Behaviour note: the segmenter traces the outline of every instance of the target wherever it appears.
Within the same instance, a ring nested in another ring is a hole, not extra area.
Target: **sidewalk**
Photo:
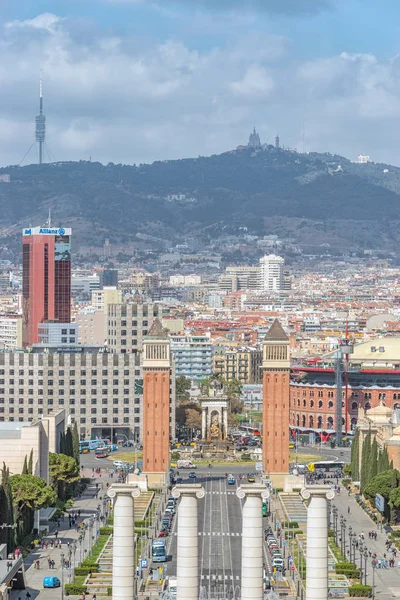
[[[385,547],[385,542],[387,538],[385,531],[381,532],[377,530],[377,526],[366,514],[357,503],[353,495],[349,497],[345,488],[341,487],[341,494],[334,497],[333,504],[337,506],[339,512],[338,521],[339,532],[340,530],[340,516],[343,515],[346,520],[346,549],[347,555],[349,550],[349,541],[348,528],[351,524],[352,530],[359,536],[363,531],[364,535],[364,546],[373,553],[376,553],[378,557],[383,557],[384,553],[388,554]],[[375,577],[376,595],[378,599],[386,600],[390,598],[400,598],[400,568],[396,567],[400,557],[399,551],[395,563],[396,566],[392,568],[382,569],[375,568]],[[372,567],[371,560],[368,556],[367,563],[367,584],[372,586]],[[368,538],[368,531],[378,531],[377,541]],[[356,549],[356,563],[359,567],[360,561],[360,553]],[[350,513],[347,512],[350,505]],[[363,559],[363,569],[365,564]]]
[[[68,542],[77,541],[77,548],[75,555],[75,563],[77,567],[80,560],[88,555],[90,548],[94,545],[97,534],[98,522],[95,518],[92,535],[95,539],[90,541],[90,534],[88,529],[82,543],[78,543],[80,533],[74,528],[69,528],[69,521],[67,516],[60,520],[60,526],[58,530],[58,538],[62,543],[62,548],[51,548],[43,549],[37,548],[31,552],[24,562],[27,585],[26,590],[12,592],[11,600],[25,600],[26,592],[30,591],[31,599],[48,600],[62,597],[61,588],[43,589],[43,578],[47,576],[55,576],[62,580],[61,565],[61,552],[68,560]],[[112,479],[103,470],[101,476],[96,476],[86,488],[81,497],[77,499],[73,507],[69,512],[73,513],[81,511],[78,522],[86,521],[96,513],[100,504],[100,515],[103,509],[103,499],[106,495],[106,483],[112,483]],[[71,577],[72,570],[64,568],[64,583],[68,583]],[[44,538],[49,541],[56,539],[54,533],[57,528],[55,523],[51,533]],[[82,477],[92,477],[92,469],[83,469]],[[49,569],[48,563],[48,558],[55,560],[55,569]],[[35,560],[40,560],[40,569],[34,569]],[[71,561],[74,567],[74,556]],[[96,485],[98,484],[98,495]],[[103,525],[100,520],[100,527]]]

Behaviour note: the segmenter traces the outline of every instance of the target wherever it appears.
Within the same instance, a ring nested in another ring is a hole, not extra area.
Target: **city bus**
[[[95,450],[95,454],[96,458],[104,458],[108,457],[111,451],[111,448],[106,446],[101,446],[103,447],[99,447]]]
[[[268,509],[267,502],[263,502],[262,507],[262,515],[263,517],[267,517]]]
[[[339,471],[337,470],[343,471],[345,463],[336,461],[321,461],[317,462],[308,464],[308,471],[315,473],[320,473],[332,471]]]
[[[243,434],[259,437],[261,434],[260,430],[256,429],[258,428],[249,427],[251,426],[240,425],[239,427],[239,431]]]
[[[162,538],[158,538],[160,539],[153,540],[152,547],[152,561],[155,562],[165,562],[167,559],[166,543],[164,539]]]
[[[110,440],[108,439],[93,439],[89,440],[83,440],[79,442],[79,452],[83,451],[83,449],[95,450],[99,447],[106,446],[110,445]]]

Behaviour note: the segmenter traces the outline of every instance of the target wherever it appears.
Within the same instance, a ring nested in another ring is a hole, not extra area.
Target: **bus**
[[[100,447],[99,447],[95,450],[95,454],[96,458],[104,458],[108,457],[111,451],[110,447],[104,446]]]
[[[152,541],[152,561],[155,562],[165,562],[167,559],[166,543],[164,539],[160,538]]]
[[[260,430],[259,429],[248,426],[240,425],[239,427],[239,431],[243,434],[259,437],[261,434]]]
[[[268,515],[268,507],[267,502],[264,501],[262,505],[262,515],[263,517],[267,517]]]
[[[321,461],[317,462],[308,464],[308,471],[315,473],[320,473],[332,471],[343,471],[345,463],[336,461]]]
[[[107,446],[111,443],[109,439],[94,439],[90,440],[83,440],[79,442],[79,449],[80,451],[87,448],[90,450],[96,450],[98,447]]]

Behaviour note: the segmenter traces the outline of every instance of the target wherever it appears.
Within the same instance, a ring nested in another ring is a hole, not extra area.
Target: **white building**
[[[121,292],[115,287],[104,287],[103,289],[93,290],[92,293],[92,305],[95,310],[100,310],[107,314],[107,308],[109,304],[117,304],[121,302],[122,296]]]
[[[201,276],[199,275],[195,275],[191,274],[193,275],[176,275],[170,276],[169,281],[170,285],[175,286],[181,286],[179,285],[188,286],[197,285],[201,284]]]
[[[81,295],[85,295],[90,296],[92,291],[100,288],[100,276],[96,274],[91,275],[72,275],[71,282],[71,291],[73,296]]]
[[[38,324],[38,344],[46,346],[58,347],[75,346],[78,344],[78,325],[75,323],[44,322]]]
[[[0,318],[0,348],[5,348],[9,349],[22,348],[22,315],[2,315]]]
[[[213,345],[209,335],[197,335],[171,336],[171,352],[175,361],[175,369],[176,377],[184,376],[192,380],[200,380],[210,376],[213,372]]]
[[[360,164],[365,164],[371,162],[370,155],[360,154],[359,153],[357,162]]]
[[[79,328],[79,343],[83,345],[104,345],[106,338],[106,322],[104,310],[97,310],[92,307],[85,307],[80,312],[75,315],[75,321]]]
[[[269,255],[266,255],[260,259],[260,289],[271,292],[278,292],[284,290],[284,258],[273,254]]]

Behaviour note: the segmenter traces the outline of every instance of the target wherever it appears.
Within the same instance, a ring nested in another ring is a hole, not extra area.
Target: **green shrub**
[[[91,483],[91,479],[86,477],[82,478],[81,477],[80,483],[86,485],[90,484]]]
[[[349,478],[345,478],[342,481],[342,485],[343,483],[344,487],[348,488],[349,487],[351,483],[351,479]]]
[[[90,566],[80,567],[75,567],[74,572],[75,576],[83,576],[87,577],[90,573],[98,572],[99,568],[99,566],[96,562],[95,564],[89,567]]]
[[[242,453],[241,458],[242,461],[251,461],[251,455],[248,453]]]
[[[372,587],[368,585],[354,584],[356,585],[349,586],[349,596],[354,597],[371,597],[372,595]]]
[[[286,530],[285,533],[285,538],[288,539],[290,538],[288,537],[294,537],[295,535],[299,535],[303,534],[303,530],[299,529],[294,529],[292,530]]]
[[[276,493],[283,492],[283,488],[274,488]]]
[[[65,590],[66,595],[79,595],[79,596],[86,592],[86,586],[84,585],[69,584],[65,584],[64,588]]]
[[[112,596],[112,587],[108,587],[107,590],[107,596]]]
[[[287,528],[298,529],[299,527],[299,526],[298,522],[294,521],[285,521],[281,523],[282,528]]]
[[[92,570],[93,572],[99,566],[97,562],[90,558],[86,559],[82,562],[81,568],[87,568]]]
[[[360,577],[360,571],[361,570],[352,568],[353,569],[340,568],[336,567],[336,574],[341,574],[346,576],[347,578],[352,579],[359,579]]]
[[[329,529],[328,532],[328,537],[334,537],[334,531],[333,529]]]
[[[346,561],[340,561],[336,563],[336,568],[354,569],[358,568],[357,567],[354,563]]]
[[[302,488],[300,487],[298,488],[293,488],[292,491],[295,492],[300,493]]]
[[[111,527],[101,527],[99,531],[100,535],[108,535],[106,536],[113,534],[113,528]]]
[[[393,531],[390,533],[390,537],[393,538],[400,538],[400,530],[395,530],[397,531]]]

